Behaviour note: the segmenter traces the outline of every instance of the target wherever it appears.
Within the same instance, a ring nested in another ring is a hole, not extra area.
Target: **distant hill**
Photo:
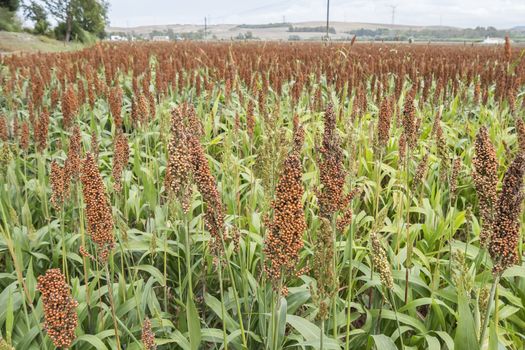
[[[493,27],[460,28],[456,27],[432,25],[426,26],[357,22],[330,21],[330,39],[335,40],[349,40],[355,35],[362,41],[406,41],[410,40],[423,41],[454,42],[479,42],[488,37],[504,38],[508,33],[516,43],[525,41],[525,26],[519,26],[509,29],[497,29]],[[308,22],[253,24],[226,24],[208,25],[206,39],[225,40],[235,39],[240,40],[246,39],[265,40],[320,40],[325,34],[326,21],[310,21]],[[133,27],[108,27],[106,32],[122,37],[131,37],[149,39],[153,36],[168,36],[171,40],[180,39],[204,40],[204,25],[188,24],[172,24],[170,25],[156,25]]]
[[[324,27],[327,22],[319,21],[313,21],[309,22],[255,24],[225,24],[211,25],[207,27],[208,38],[225,39],[235,38],[248,32],[251,32],[254,38],[258,38],[262,40],[287,40],[291,34],[298,37],[302,40],[321,37],[324,33],[312,32],[299,32],[290,33],[288,30],[289,26],[307,28]],[[330,27],[335,29],[335,34],[330,35],[333,40],[348,38],[349,34],[347,32],[354,30],[363,29],[375,30],[380,29],[421,31],[426,29],[439,30],[453,29],[453,27],[437,26],[420,26],[397,24],[394,25],[377,23],[345,22],[334,21],[330,23]],[[153,33],[171,31],[178,34],[184,33],[189,34],[203,33],[204,29],[204,25],[187,24],[171,24],[169,25],[155,25],[132,27],[110,27],[105,30],[109,33],[116,33],[128,35],[143,36],[147,36]]]

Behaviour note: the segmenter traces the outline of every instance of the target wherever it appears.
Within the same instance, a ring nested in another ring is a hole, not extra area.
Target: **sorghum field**
[[[0,334],[0,349],[380,349],[525,349],[525,266],[523,262],[523,184],[525,169],[525,67],[519,48],[506,46],[486,47],[428,45],[237,43],[171,43],[99,44],[78,52],[3,56],[0,68]]]

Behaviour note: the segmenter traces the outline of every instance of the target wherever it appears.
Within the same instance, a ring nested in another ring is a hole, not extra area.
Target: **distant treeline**
[[[325,33],[326,31],[326,27],[322,26],[312,27],[299,27],[289,26],[288,31],[289,32],[312,32]],[[329,27],[329,33],[334,34],[336,34],[336,31],[334,27]]]
[[[280,22],[282,23],[278,23],[258,24],[242,24],[238,26],[237,27],[237,28],[248,29],[258,29],[277,28],[290,27],[291,25],[290,23]]]
[[[420,40],[449,40],[453,39],[462,40],[482,40],[488,37],[498,37],[502,38],[506,35],[515,36],[523,36],[523,33],[514,32],[506,30],[499,30],[493,27],[478,27],[465,29],[455,28],[428,28],[420,30],[393,30],[385,28],[371,29],[363,29],[365,28],[344,32],[362,38],[381,40],[403,40],[409,38]]]

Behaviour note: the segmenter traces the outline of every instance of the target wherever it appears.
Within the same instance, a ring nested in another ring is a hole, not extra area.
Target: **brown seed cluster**
[[[120,192],[122,189],[122,184],[121,180],[123,171],[126,167],[129,160],[129,155],[130,151],[129,149],[128,140],[125,134],[121,131],[119,131],[116,137],[115,143],[113,163],[112,173],[114,180],[114,188],[116,192]]]
[[[147,124],[149,120],[150,114],[149,107],[149,103],[145,95],[143,94],[139,94],[136,104],[138,122],[143,126]]]
[[[83,194],[88,227],[88,231],[93,241],[97,246],[99,253],[99,257],[102,262],[106,262],[110,251],[114,248],[115,241],[113,233],[113,221],[111,207],[107,198],[104,184],[97,165],[92,154],[88,153],[82,167],[81,180],[83,187]]]
[[[9,135],[8,124],[5,116],[1,115],[0,116],[0,140],[4,141],[2,142],[7,142],[9,137]]]
[[[340,142],[336,127],[336,116],[333,110],[332,104],[329,104],[325,113],[324,120],[324,131],[322,143],[320,150],[321,158],[319,162],[320,180],[322,187],[318,194],[318,200],[320,208],[320,216],[330,220],[337,211],[345,209],[349,202],[348,198],[344,194],[344,186],[347,173],[344,168],[343,161],[343,152],[340,146]]]
[[[35,141],[38,152],[42,152],[46,149],[48,136],[50,118],[49,113],[46,108],[44,108],[39,118],[35,121],[34,136]]]
[[[406,148],[407,150],[406,143],[406,138],[405,133],[402,133],[399,140],[398,147],[398,152],[400,164],[405,159],[406,155]]]
[[[17,116],[17,112],[15,110],[14,116],[12,122],[12,135],[13,139],[17,140],[20,134],[19,120]]]
[[[224,224],[224,209],[220,194],[217,188],[216,181],[211,173],[204,149],[200,142],[194,135],[189,135],[189,148],[191,156],[192,172],[193,178],[206,206],[204,219],[206,226],[210,233],[214,241],[212,248],[216,251],[220,251],[222,247],[221,241]]]
[[[300,250],[303,246],[302,236],[306,229],[306,221],[302,202],[302,198],[304,191],[302,184],[302,168],[300,154],[296,151],[292,151],[284,162],[282,172],[277,185],[275,193],[275,198],[272,204],[273,212],[273,221],[267,222],[268,232],[265,238],[265,243],[264,252],[266,259],[265,271],[276,287],[281,278],[293,273],[296,269],[296,265],[298,260]],[[286,287],[282,290],[286,294]]]
[[[192,161],[189,149],[189,136],[184,125],[183,108],[179,107],[172,110],[171,127],[171,138],[168,144],[168,162],[165,179],[165,186],[168,193],[175,195],[178,200],[181,201],[184,212],[189,212],[191,196],[191,183]]]
[[[156,350],[157,347],[155,343],[155,335],[152,329],[152,327],[151,322],[149,318],[145,318],[142,328],[141,337],[142,342],[146,350]]]
[[[224,209],[220,194],[217,188],[216,181],[211,173],[205,151],[199,140],[204,131],[192,106],[184,104],[172,112],[171,131],[172,136],[168,148],[168,164],[165,183],[168,193],[172,193],[182,200],[182,206],[185,211],[189,210],[191,190],[191,178],[195,182],[205,204],[205,224],[213,240],[212,247],[214,252],[222,251],[222,243],[224,224]]]
[[[119,130],[122,128],[123,121],[122,120],[122,105],[123,95],[122,90],[119,85],[118,85],[110,89],[109,102],[109,107],[116,129]]]
[[[246,122],[247,132],[251,139],[252,138],[254,133],[255,123],[254,105],[251,99],[248,104],[248,106],[246,114]]]
[[[51,202],[55,209],[60,210],[67,196],[65,190],[69,188],[64,182],[69,181],[66,176],[64,168],[59,165],[56,161],[53,161],[51,165],[50,181],[52,190]]]
[[[45,330],[57,348],[69,348],[76,337],[75,332],[78,322],[78,317],[76,311],[78,304],[71,296],[69,287],[64,276],[59,269],[50,269],[43,275],[38,277],[37,289],[41,292],[45,318]]]
[[[454,160],[452,168],[452,172],[450,178],[450,190],[451,200],[453,203],[455,199],[457,195],[457,193],[458,177],[461,170],[461,164],[462,166],[461,158],[458,157],[454,159]]]
[[[523,192],[523,179],[525,172],[525,155],[519,154],[513,161],[505,173],[501,194],[499,195],[496,214],[493,227],[493,233],[488,248],[494,264],[493,273],[499,273],[518,262],[519,257],[518,252],[518,247],[520,239],[520,217],[522,210],[522,203],[525,196]]]
[[[378,122],[377,141],[377,145],[382,148],[386,146],[390,137],[390,129],[392,114],[391,102],[389,98],[384,98],[381,103],[379,117]]]
[[[294,116],[293,123],[293,143],[294,151],[299,152],[301,152],[301,150],[304,144],[305,135],[305,131],[303,126],[302,126],[299,121],[299,117],[297,114]]]
[[[204,127],[201,120],[197,116],[196,112],[193,105],[187,104],[183,104],[181,107],[186,120],[187,127],[195,137],[200,138],[204,135]]]
[[[525,152],[525,123],[522,118],[517,118],[516,121],[516,131],[519,149],[520,152],[523,153]]]
[[[416,89],[412,88],[410,92],[406,95],[403,112],[403,117],[402,122],[403,128],[403,132],[405,136],[406,144],[411,150],[416,146],[418,133],[418,126],[419,122],[415,115],[415,111],[414,101]]]
[[[62,97],[62,103],[61,105],[63,117],[63,125],[64,129],[68,129],[72,125],[73,119],[79,108],[76,93],[73,85],[69,85],[69,86],[65,92]]]
[[[22,150],[27,151],[29,147],[29,143],[30,135],[29,126],[28,122],[24,122],[23,124],[22,122],[20,141],[20,146]]]
[[[495,149],[489,137],[488,131],[485,127],[481,127],[476,138],[475,145],[475,154],[472,161],[474,167],[472,177],[475,185],[479,203],[480,213],[482,221],[482,230],[480,234],[480,242],[483,247],[490,241],[495,207],[497,202],[498,166],[498,162]]]
[[[73,129],[73,132],[70,137],[69,142],[69,148],[67,158],[65,162],[65,166],[66,176],[68,181],[75,182],[77,181],[80,174],[81,164],[81,133],[80,128],[77,124]]]
[[[418,164],[416,170],[413,180],[412,185],[412,189],[414,190],[415,189],[422,183],[426,176],[428,168],[429,153],[427,151],[421,160]]]
[[[512,56],[511,46],[510,39],[510,38],[507,34],[505,37],[504,52],[504,56],[506,61],[510,61]]]

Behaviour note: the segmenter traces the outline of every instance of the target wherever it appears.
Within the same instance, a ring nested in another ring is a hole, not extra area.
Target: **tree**
[[[66,27],[65,41],[69,42],[71,38],[71,34],[73,26],[73,21],[74,17],[79,5],[79,0],[43,0],[44,5],[52,16],[59,22],[65,23]]]
[[[15,12],[19,9],[20,5],[20,0],[0,0],[0,7],[6,8],[7,9],[11,12]]]
[[[62,26],[60,24],[63,24],[65,33],[64,40],[67,42],[71,40],[72,33],[74,28],[78,28],[102,37],[107,20],[108,2],[104,0],[43,0],[44,5],[48,11],[59,23],[59,30]]]
[[[20,30],[21,26],[16,15],[16,11],[20,8],[20,0],[0,0],[0,30],[12,31],[16,31]]]
[[[79,0],[80,5],[78,9],[77,18],[76,18],[81,28],[101,38],[104,36],[106,24],[108,23],[108,19],[107,15],[108,11],[108,4],[106,1],[86,0]]]
[[[34,22],[34,32],[37,34],[45,34],[48,30],[50,25],[47,18],[47,14],[45,8],[34,0],[31,0],[29,4],[23,5],[24,15],[26,19]]]

